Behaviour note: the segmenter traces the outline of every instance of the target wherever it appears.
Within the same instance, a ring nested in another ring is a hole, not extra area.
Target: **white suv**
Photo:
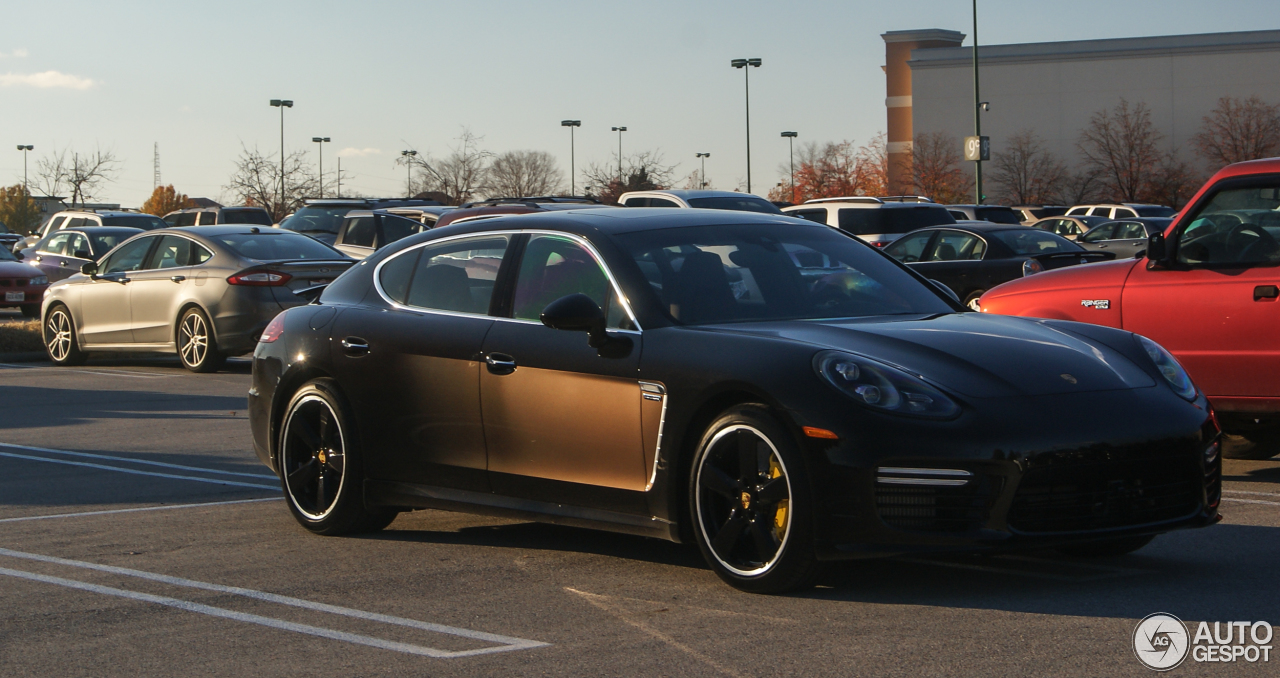
[[[1111,219],[1118,219],[1144,217],[1171,217],[1177,212],[1169,207],[1151,204],[1124,203],[1122,204],[1100,204],[1078,205],[1071,207],[1065,214],[1069,216],[1078,216],[1082,215],[1101,216]]]
[[[877,247],[885,247],[903,234],[924,227],[957,223],[945,206],[929,202],[911,200],[907,201],[902,198],[883,199],[872,197],[845,197],[809,200],[800,205],[783,208],[783,213],[841,229]]]
[[[160,217],[145,213],[118,211],[67,210],[56,213],[38,230],[14,246],[15,251],[32,246],[50,233],[67,228],[78,228],[100,226],[122,226],[150,230],[169,226]]]
[[[772,203],[753,194],[727,191],[697,190],[650,190],[624,193],[619,198],[619,205],[626,207],[663,207],[732,210],[777,214],[781,211]]]

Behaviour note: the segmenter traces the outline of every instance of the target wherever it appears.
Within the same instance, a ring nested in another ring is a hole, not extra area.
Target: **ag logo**
[[[1141,620],[1135,629],[1132,640],[1134,652],[1140,662],[1145,666],[1156,671],[1167,671],[1176,667],[1182,663],[1188,654],[1190,644],[1187,629],[1181,620],[1169,613],[1154,613]]]

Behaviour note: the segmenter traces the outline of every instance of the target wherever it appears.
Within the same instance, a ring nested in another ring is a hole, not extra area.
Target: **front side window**
[[[376,226],[373,216],[350,218],[343,243],[347,245],[373,248],[376,232]]]
[[[1121,222],[1117,227],[1116,231],[1113,237],[1118,240],[1133,239],[1145,239],[1147,236],[1146,230],[1143,224],[1139,222]]]
[[[144,237],[130,242],[114,253],[109,258],[103,262],[101,274],[107,275],[141,270],[147,253],[156,237]]]
[[[1264,184],[1241,188],[1230,188],[1217,191],[1190,219],[1187,226],[1178,237],[1177,260],[1182,263],[1192,265],[1260,265],[1280,263],[1280,185],[1272,180]]]
[[[60,255],[65,253],[66,244],[70,238],[71,234],[66,232],[62,232],[55,235],[48,240],[42,251],[52,254],[56,254]]]
[[[299,210],[285,222],[280,225],[283,228],[301,233],[338,233],[339,229],[346,214],[355,209],[362,209],[362,207],[353,206],[336,206],[330,207],[306,206]]]
[[[1093,229],[1086,233],[1081,239],[1084,243],[1094,243],[1112,239],[1112,234],[1115,232],[1116,224],[1104,224]]]
[[[557,235],[535,235],[529,241],[524,250],[514,291],[512,314],[515,319],[538,321],[545,306],[565,296],[580,293],[589,297],[605,312],[610,329],[634,329],[617,298],[606,274],[600,264],[585,247],[571,238]]]
[[[885,249],[885,253],[904,263],[919,262],[922,257],[928,243],[934,235],[934,231],[927,231],[904,236],[895,241]]]
[[[485,236],[450,241],[426,246],[395,258],[382,267],[380,283],[391,298],[396,299],[398,294],[405,294],[403,304],[419,308],[482,315],[488,313],[498,272],[507,248],[509,240],[507,236]],[[414,259],[414,252],[418,253],[410,277],[404,275],[408,270],[402,259]]]
[[[82,234],[78,233],[74,233],[69,241],[67,245],[66,254],[76,258],[87,259],[92,256],[87,238]]]
[[[1080,246],[1058,235],[1036,229],[1020,228],[991,232],[994,236],[1011,249],[1015,254],[1033,256],[1041,254],[1047,254],[1065,252],[1078,252],[1084,250]]]
[[[1000,207],[975,208],[976,215],[978,219],[994,223],[998,223],[1015,225],[1021,223],[1018,213],[1010,208]]]

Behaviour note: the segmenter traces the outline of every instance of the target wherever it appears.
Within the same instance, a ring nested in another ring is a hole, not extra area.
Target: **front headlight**
[[[959,406],[940,391],[920,379],[897,368],[864,357],[836,351],[818,353],[814,360],[814,368],[823,379],[860,404],[879,410],[900,414],[940,419],[950,418],[959,413]]]
[[[28,284],[34,286],[46,285],[50,282],[47,276],[41,275],[42,276],[37,276],[30,279]]]
[[[1135,334],[1137,341],[1155,365],[1157,369],[1177,394],[1188,401],[1195,401],[1197,390],[1188,374],[1177,361],[1174,356],[1161,346],[1148,338]]]

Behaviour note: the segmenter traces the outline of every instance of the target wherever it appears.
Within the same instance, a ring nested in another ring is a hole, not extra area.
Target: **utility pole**
[[[341,156],[339,155],[337,159],[337,171],[336,175],[337,179],[337,190],[336,197],[341,198],[341,178],[342,174],[341,165]]]
[[[793,141],[799,135],[793,131],[785,131],[781,133],[781,137],[788,139],[789,145],[790,169],[790,181],[792,193],[792,203],[796,203],[796,191],[794,173],[794,156]]]
[[[698,152],[695,156],[701,160],[701,177],[700,188],[705,189],[707,185],[705,173],[705,159],[711,155],[708,151],[707,153]]]
[[[271,99],[270,106],[280,108],[280,140],[281,160],[280,183],[280,199],[277,208],[280,214],[280,218],[283,218],[286,208],[284,203],[286,191],[285,184],[285,176],[286,172],[285,165],[284,128],[284,109],[293,107],[294,102],[291,100]]]
[[[574,128],[581,126],[581,120],[562,120],[561,125],[564,127],[569,127],[571,134],[571,186],[570,195],[575,195],[575,161]]]
[[[160,158],[158,148],[158,142],[155,142],[154,146],[153,169],[153,191],[160,186],[162,181],[160,167]]]
[[[402,156],[405,160],[407,175],[407,198],[412,198],[412,180],[411,175],[413,159],[417,154],[417,150],[402,150]]]
[[[740,68],[744,70],[745,80],[746,106],[746,150],[747,172],[747,192],[751,193],[751,172],[750,147],[749,86],[749,75],[750,67],[760,67],[762,64],[762,58],[752,58],[748,59],[733,59],[730,65],[734,68]]]
[[[619,140],[618,178],[619,184],[619,190],[621,190],[623,183],[622,154],[622,133],[628,130],[626,126],[618,127],[616,126],[611,128],[612,131],[618,132]]]
[[[27,152],[33,150],[35,146],[28,144],[24,145],[20,144],[16,146],[18,150],[23,151],[24,155],[24,183],[23,181],[24,193],[26,196],[30,196],[27,171]]]
[[[981,144],[982,135],[981,130],[981,113],[982,107],[979,88],[979,55],[977,25],[977,0],[973,0],[973,60],[974,82],[974,107],[975,134]],[[980,157],[975,163],[975,204],[983,204],[982,177],[982,161]]]
[[[330,137],[313,137],[312,141],[317,143],[319,150],[318,154],[319,166],[319,197],[324,198],[323,185],[323,143],[330,142]]]

